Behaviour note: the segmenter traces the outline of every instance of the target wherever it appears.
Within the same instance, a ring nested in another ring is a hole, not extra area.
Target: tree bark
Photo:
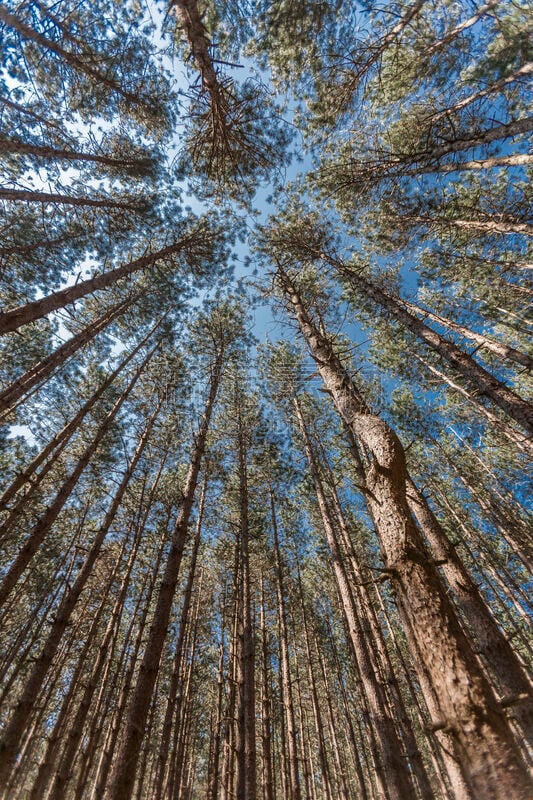
[[[273,488],[269,483],[270,509],[274,541],[278,610],[278,619],[280,636],[282,693],[287,733],[287,743],[289,774],[288,789],[289,787],[288,800],[301,800],[301,793],[298,763],[298,754],[296,728],[291,678],[287,623],[287,615],[285,605],[285,591],[277,522]]]
[[[48,356],[33,366],[4,390],[0,394],[0,413],[9,413],[20,398],[26,395],[36,386],[41,385],[51,378],[55,368],[63,364],[80,349],[91,341],[132,305],[136,300],[140,298],[140,294],[114,305],[108,309],[99,317],[69,339]]]
[[[24,544],[8,570],[0,586],[0,606],[3,605],[20,577],[35,554],[66,503],[79,479],[104,438],[123,404],[133,389],[151,355],[150,353],[142,365],[136,371],[133,377],[99,427],[90,444],[86,447],[77,461],[75,466],[48,507],[46,511],[32,528],[29,533]]]
[[[34,321],[74,302],[98,290],[111,286],[122,278],[151,266],[160,261],[171,257],[185,250],[189,245],[194,244],[196,236],[192,234],[154,253],[149,253],[126,264],[93,277],[72,286],[66,287],[38,300],[0,314],[0,334],[16,330],[23,325]]]
[[[394,587],[405,632],[415,656],[419,654],[437,692],[441,718],[433,721],[435,726],[452,731],[458,759],[472,793],[488,800],[506,800],[510,796],[525,800],[530,796],[533,785],[521,757],[504,713],[482,671],[461,626],[435,566],[426,551],[407,504],[405,454],[398,438],[385,422],[369,411],[357,388],[346,372],[329,342],[314,325],[288,275],[278,268],[278,276],[311,354],[337,409],[369,456],[368,464],[365,468],[366,485],[364,494],[375,523],[387,575]]]
[[[205,409],[198,433],[185,484],[182,493],[183,497],[171,540],[171,544],[145,651],[135,689],[130,699],[127,714],[127,720],[111,784],[104,796],[107,800],[130,800],[135,780],[135,767],[145,731],[145,725],[167,633],[171,610],[190,519],[198,477],[219,383],[223,356],[219,355],[215,362]]]
[[[403,800],[415,793],[401,743],[380,681],[369,653],[377,646],[374,641],[364,639],[361,621],[347,577],[336,533],[333,525],[317,463],[299,399],[294,394],[293,403],[315,489],[323,526],[330,551],[333,570],[343,608],[357,669],[359,673],[362,687],[370,709],[370,721],[376,744],[381,767],[376,776],[379,782],[382,795],[390,800]]]

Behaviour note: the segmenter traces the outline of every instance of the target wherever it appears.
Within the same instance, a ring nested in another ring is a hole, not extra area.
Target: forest
[[[531,457],[533,453],[531,236],[533,10],[528,0],[3,0],[0,8],[0,800],[531,800],[533,796],[532,564]]]

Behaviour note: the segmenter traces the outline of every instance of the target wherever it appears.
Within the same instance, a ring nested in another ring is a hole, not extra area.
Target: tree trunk
[[[173,533],[170,548],[145,651],[136,686],[129,703],[126,726],[117,759],[112,782],[105,794],[106,800],[129,800],[135,780],[135,767],[143,739],[146,721],[169,623],[170,615],[193,504],[196,487],[212,412],[216,397],[222,364],[222,354],[215,363],[204,413],[196,439],[187,477],[182,493],[183,497]]]
[[[98,290],[111,286],[122,278],[151,266],[162,260],[169,258],[183,251],[190,245],[194,243],[196,236],[192,234],[182,238],[177,242],[154,253],[150,253],[112,270],[96,275],[89,279],[57,291],[47,296],[6,312],[0,314],[0,334],[9,332],[54,312]]]
[[[456,600],[474,637],[476,648],[487,666],[491,677],[502,694],[504,706],[513,703],[513,714],[522,729],[526,740],[533,741],[533,698],[532,687],[523,669],[506,636],[499,627],[481,595],[477,586],[457,555],[455,547],[450,543],[423,495],[417,488],[409,476],[407,482],[407,501],[429,543],[435,560],[439,562]]]
[[[415,657],[419,655],[438,696],[439,719],[434,719],[434,726],[452,731],[456,747],[455,755],[462,767],[467,782],[473,793],[487,800],[504,800],[510,796],[523,800],[529,797],[533,786],[519,752],[508,722],[491,689],[464,634],[436,567],[428,555],[407,505],[405,456],[399,439],[383,420],[369,412],[359,392],[327,340],[313,324],[288,276],[278,268],[278,274],[311,354],[339,412],[370,457],[365,469],[366,484],[364,493],[376,527],[386,572],[394,587],[405,632]]]
[[[55,368],[63,364],[81,348],[91,341],[132,305],[135,300],[139,299],[140,295],[136,296],[116,304],[110,308],[102,315],[69,339],[48,356],[33,366],[23,375],[0,393],[0,413],[9,413],[20,398],[28,394],[35,386],[42,385],[51,378]]]
[[[324,255],[323,258],[345,276],[353,286],[394,316],[404,327],[424,342],[450,364],[460,374],[522,426],[529,432],[533,434],[533,409],[530,404],[517,395],[475,361],[471,356],[464,352],[455,344],[434,331],[421,320],[409,312],[404,301],[389,294],[380,287],[351,270],[343,264]]]
[[[74,196],[35,191],[27,189],[0,189],[0,200],[15,202],[38,203],[62,205],[81,207],[86,207],[122,209],[136,211],[136,206],[135,201],[129,202],[122,202],[110,199],[101,199],[84,196]]]
[[[162,402],[160,400],[147,425],[128,467],[125,472],[103,522],[96,535],[83,565],[77,575],[73,585],[65,594],[54,616],[48,637],[30,673],[18,700],[16,708],[4,732],[0,754],[0,784],[15,762],[21,739],[33,710],[33,703],[42,686],[65,631],[69,623],[76,604],[88,580],[105,539],[121,504],[131,478],[146,446]]]
[[[190,566],[182,605],[178,636],[175,647],[171,677],[160,743],[158,751],[156,777],[153,783],[154,789],[154,796],[158,798],[163,797],[163,789],[170,742],[173,716],[176,716],[176,700],[179,689],[180,673],[183,656],[183,647],[185,639],[185,633],[189,618],[193,586],[196,575],[196,566],[201,534],[207,487],[207,472],[204,478],[199,504],[197,521]]]
[[[53,52],[60,57],[75,70],[85,74],[120,95],[129,102],[135,105],[145,102],[139,94],[126,91],[117,83],[84,62],[79,56],[64,49],[58,43],[43,36],[15,16],[4,7],[0,5],[0,21],[17,31],[21,38],[32,41],[44,48]]]
[[[120,363],[118,367],[108,375],[99,387],[74,416],[50,441],[21,472],[17,474],[11,483],[4,491],[0,497],[0,510],[4,510],[9,502],[14,498],[19,489],[31,480],[35,483],[39,483],[41,478],[32,480],[33,475],[38,467],[56,450],[54,457],[46,466],[40,475],[45,474],[55,461],[57,456],[67,444],[70,437],[78,428],[83,419],[117,377],[122,374],[129,363],[142,348],[160,326],[166,315],[164,315],[149,332]],[[30,488],[28,496],[32,493]],[[2,525],[0,533],[4,530]],[[160,345],[158,341],[156,348]],[[154,348],[151,353],[155,352]]]
[[[236,396],[238,476],[239,480],[239,535],[240,557],[240,578],[238,590],[240,604],[239,625],[239,653],[237,720],[237,749],[236,800],[256,800],[256,786],[255,695],[255,639],[253,627],[249,547],[249,509],[247,463],[247,444],[240,398]]]
[[[20,577],[35,554],[69,498],[79,479],[104,438],[123,404],[133,389],[151,356],[151,352],[143,363],[136,371],[133,377],[99,427],[90,444],[86,447],[77,461],[75,466],[48,507],[46,511],[32,528],[29,533],[24,544],[8,570],[0,586],[0,606],[3,605]],[[0,764],[4,757],[0,748]]]
[[[263,800],[275,800],[275,792],[272,762],[272,707],[270,677],[270,658],[268,642],[268,631],[266,623],[266,605],[263,573],[261,575],[260,587],[261,593],[260,601],[261,605],[260,619],[261,641],[261,684],[262,688],[261,695],[262,750],[262,762],[263,772],[262,776]],[[291,704],[291,713],[293,713],[293,708]]]
[[[303,441],[307,459],[314,485],[324,530],[330,551],[333,571],[341,599],[357,669],[365,696],[369,705],[371,726],[375,740],[381,767],[376,773],[382,795],[390,800],[403,800],[415,793],[401,743],[380,681],[369,653],[377,646],[374,641],[365,639],[360,618],[348,580],[336,532],[333,525],[315,455],[305,421],[299,400],[294,394],[293,403]]]
[[[92,153],[82,152],[65,149],[60,149],[47,145],[41,145],[30,142],[24,142],[0,137],[0,152],[34,156],[34,157],[53,160],[92,162],[119,169],[131,170],[136,168],[145,169],[150,159],[129,158],[123,159]]]
[[[288,800],[301,800],[301,793],[298,760],[297,740],[291,679],[287,624],[287,615],[285,605],[285,592],[284,581],[273,488],[269,485],[270,504],[272,527],[274,539],[275,564],[277,587],[278,617],[280,636],[282,693],[287,733],[287,746],[289,773],[288,790]]]

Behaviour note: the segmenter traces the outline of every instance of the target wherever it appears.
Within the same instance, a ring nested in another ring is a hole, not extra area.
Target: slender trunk
[[[212,756],[209,766],[208,781],[207,800],[216,800],[221,794],[220,765],[220,756],[222,740],[223,722],[224,673],[225,639],[226,624],[225,601],[225,590],[220,606],[221,624],[219,657],[217,673],[216,711],[212,734],[213,741]],[[274,800],[274,798],[268,798],[267,800]]]
[[[343,671],[339,658],[329,619],[326,619],[331,646],[334,658],[337,675],[337,681],[340,687],[342,706],[349,734],[349,740],[351,747],[352,756],[354,763],[355,778],[357,783],[357,796],[363,800],[368,800],[368,793],[361,759],[362,739],[359,729],[359,740],[356,734],[354,724],[354,715],[352,710],[349,705]]]
[[[527,354],[517,350],[515,348],[476,332],[456,322],[417,305],[404,299],[398,298],[399,303],[415,314],[421,315],[425,319],[429,319],[474,342],[478,345],[478,349],[486,350],[493,353],[499,357],[514,362],[530,369],[533,368],[533,358]]]
[[[370,458],[365,466],[366,484],[364,494],[376,528],[387,575],[393,584],[404,629],[415,656],[419,655],[438,694],[439,719],[434,719],[434,726],[452,730],[456,746],[455,754],[473,793],[489,800],[504,800],[510,796],[523,800],[529,797],[533,787],[508,723],[465,635],[436,567],[428,554],[408,507],[406,492],[407,475],[403,448],[398,438],[385,422],[369,411],[356,386],[337,357],[328,339],[321,334],[308,315],[296,290],[285,273],[278,269],[278,274],[313,358],[336,407]]]
[[[6,312],[0,314],[0,334],[15,330],[22,326],[41,318],[80,299],[98,290],[111,286],[122,278],[149,267],[160,261],[171,257],[183,251],[196,240],[195,234],[183,237],[178,241],[153,253],[149,253],[112,270],[96,275],[89,279],[57,291],[47,296]]]
[[[0,586],[0,606],[3,605],[20,577],[35,554],[69,498],[80,477],[104,438],[122,406],[134,387],[151,355],[150,353],[141,366],[136,371],[133,377],[99,427],[91,442],[84,450],[73,469],[50,504],[47,510],[32,528],[28,535],[24,544],[6,574]],[[5,757],[3,747],[0,751],[0,775],[2,762]]]
[[[336,784],[339,788],[339,798],[348,800],[349,796],[349,792],[345,766],[343,762],[335,721],[335,710],[333,706],[331,689],[323,652],[320,648],[315,633],[313,639],[315,654],[320,667],[326,702],[328,717],[328,723],[330,734],[330,739],[337,773]]]
[[[496,234],[509,235],[520,234],[528,236],[533,236],[533,225],[529,223],[518,220],[510,219],[472,219],[450,218],[433,215],[402,215],[397,218],[398,224],[411,223],[431,227],[441,228],[452,227],[467,230],[485,232],[489,234]]]
[[[236,800],[256,800],[256,776],[255,685],[255,639],[253,627],[249,547],[249,507],[247,465],[247,445],[240,399],[236,397],[239,494],[239,524],[240,570],[239,597],[240,601],[239,648],[239,667],[237,717],[238,738],[236,788]]]
[[[196,575],[196,566],[202,526],[207,487],[208,474],[205,474],[199,504],[197,521],[190,566],[182,605],[178,636],[175,646],[171,677],[160,743],[158,749],[156,777],[153,783],[155,797],[159,798],[163,796],[162,792],[164,781],[169,749],[173,717],[175,713],[177,696],[179,689],[180,674],[185,636],[185,632],[189,621],[193,585]]]
[[[31,480],[33,485],[41,481],[32,477],[40,465],[56,450],[54,456],[44,469],[44,474],[51,467],[62,448],[55,450],[61,445],[66,446],[70,437],[78,428],[83,419],[101,397],[106,390],[113,382],[118,375],[124,374],[125,368],[151,337],[160,326],[166,315],[164,315],[149,332],[120,363],[116,369],[108,375],[91,397],[84,403],[75,415],[50,441],[21,472],[17,474],[11,483],[4,491],[0,497],[0,510],[4,509],[22,487]],[[3,531],[3,526],[0,530],[0,535]]]
[[[167,793],[169,800],[177,796],[182,797],[181,789],[183,782],[187,779],[186,762],[187,747],[190,739],[191,694],[192,678],[198,643],[198,629],[200,605],[202,596],[201,591],[203,572],[201,572],[199,578],[198,593],[192,618],[188,626],[188,639],[181,666],[182,673],[180,691],[177,699],[176,718],[173,747],[171,776],[168,782]]]
[[[223,354],[216,361],[211,379],[210,388],[203,417],[201,422],[182,495],[183,497],[173,533],[163,579],[160,587],[153,619],[136,686],[129,703],[126,725],[111,784],[105,795],[106,800],[129,800],[135,780],[135,766],[144,735],[146,721],[166,636],[184,547],[187,535],[197,482],[214,404],[218,388]]]
[[[15,711],[4,732],[0,754],[0,783],[15,761],[22,736],[33,708],[34,699],[42,686],[65,631],[69,623],[76,604],[90,576],[105,539],[118,511],[132,476],[145,448],[161,405],[160,401],[150,419],[119,485],[112,502],[96,535],[84,562],[71,588],[65,594],[54,616],[48,637],[28,677],[17,704]]]
[[[237,642],[239,622],[238,584],[240,565],[240,555],[238,541],[235,546],[235,552],[233,572],[233,604],[231,634],[229,651],[230,669],[228,697],[225,714],[225,730],[224,753],[221,778],[221,800],[229,800],[233,798],[236,752],[235,740],[236,716],[237,670],[238,653],[237,648]]]
[[[122,202],[110,199],[102,199],[83,196],[64,195],[44,192],[40,192],[26,189],[0,189],[0,200],[15,202],[37,203],[72,206],[79,207],[90,207],[110,209],[121,209],[135,211],[137,207],[135,201],[129,202]]]
[[[369,705],[371,726],[376,742],[381,768],[376,772],[382,795],[393,800],[402,800],[406,797],[413,796],[415,792],[394,721],[391,715],[382,685],[376,672],[370,652],[375,648],[375,641],[365,639],[360,618],[348,580],[336,532],[331,517],[311,440],[309,435],[299,399],[294,394],[293,403],[303,441],[307,459],[314,485],[324,530],[330,551],[333,571],[339,592],[353,650],[356,667],[360,676],[363,690]]]
[[[145,102],[141,95],[124,90],[121,86],[104,74],[84,62],[82,57],[66,50],[58,43],[43,36],[13,14],[9,12],[7,8],[0,6],[0,21],[15,30],[24,39],[29,40],[61,57],[73,69],[86,75],[120,95],[129,102],[135,105]]]
[[[424,166],[418,167],[415,171],[401,174],[415,175],[438,173],[446,174],[458,171],[477,171],[496,168],[520,166],[528,167],[533,165],[533,155],[518,153],[506,156],[497,156],[482,158],[459,162],[454,162],[432,166]]]
[[[523,451],[533,453],[533,443],[532,438],[513,428],[489,409],[485,407],[478,397],[453,380],[415,352],[410,354],[425,367],[430,372],[456,392],[466,399],[483,416],[507,439]]]
[[[266,618],[264,578],[261,573],[260,588],[261,592],[260,601],[261,605],[260,618],[261,644],[261,713],[262,735],[262,770],[263,800],[275,800],[274,781],[272,763],[272,728],[270,670],[270,659]],[[293,714],[292,701],[291,701],[291,711]]]
[[[288,800],[301,800],[301,792],[298,765],[298,754],[296,728],[292,690],[287,625],[287,614],[285,604],[285,591],[280,547],[273,488],[269,484],[270,505],[272,526],[274,541],[276,578],[277,582],[278,616],[280,635],[282,692],[287,732],[287,745],[289,772]]]
[[[471,356],[464,352],[456,345],[436,332],[408,310],[404,301],[388,293],[376,284],[357,274],[338,261],[322,256],[325,260],[330,262],[353,286],[394,316],[404,327],[420,339],[449,363],[460,374],[522,426],[529,432],[533,433],[533,407],[475,361]]]
[[[91,341],[129,308],[135,300],[139,299],[139,293],[137,295],[114,305],[98,318],[90,323],[77,334],[73,336],[51,354],[33,366],[0,393],[0,413],[9,413],[20,398],[26,395],[36,386],[40,387],[51,378],[54,370],[59,366],[63,364],[80,349]]]
[[[25,155],[52,160],[92,162],[119,169],[131,170],[136,168],[145,169],[149,162],[148,158],[142,159],[133,157],[122,159],[104,155],[56,148],[52,146],[14,140],[0,137],[0,152]]]
[[[307,615],[300,572],[298,568],[298,584],[302,616],[309,689],[312,705],[315,729],[318,745],[320,768],[322,779],[323,793],[325,800],[334,800],[335,797],[331,780],[330,769],[327,756],[323,725],[318,694],[315,677],[313,669],[313,662],[310,644],[310,639]],[[380,792],[378,799],[384,796]]]

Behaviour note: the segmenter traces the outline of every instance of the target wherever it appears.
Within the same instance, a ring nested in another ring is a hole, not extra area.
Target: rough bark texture
[[[456,600],[475,638],[476,648],[486,664],[490,675],[501,693],[504,705],[513,705],[513,714],[522,729],[527,741],[533,741],[533,694],[530,682],[507,637],[499,627],[484,600],[476,584],[463,564],[454,547],[447,538],[424,496],[418,489],[409,476],[407,482],[407,498],[409,505],[429,543],[435,560],[441,564],[443,572],[454,594]]]
[[[277,586],[278,618],[280,636],[282,691],[283,701],[287,731],[287,744],[289,767],[288,785],[289,789],[288,800],[301,800],[301,793],[298,763],[298,751],[290,668],[288,640],[287,615],[285,605],[285,590],[276,515],[273,488],[269,487],[271,514],[274,542]]]
[[[365,638],[351,588],[349,584],[335,530],[333,525],[315,455],[299,401],[295,396],[294,405],[316,493],[324,529],[330,550],[333,568],[340,595],[363,691],[369,706],[371,729],[376,740],[377,751],[382,767],[377,773],[377,779],[381,781],[381,793],[391,800],[402,800],[406,797],[414,795],[415,791],[403,753],[403,749],[383,689],[371,657],[370,649],[377,645],[371,638]]]
[[[533,789],[533,784],[521,757],[507,720],[493,693],[461,628],[459,621],[435,566],[427,553],[408,507],[406,489],[407,475],[403,448],[398,438],[385,422],[371,413],[329,343],[312,322],[288,276],[280,270],[278,274],[306,342],[335,405],[367,455],[365,495],[378,535],[386,573],[391,579],[405,632],[411,647],[416,647],[415,659],[419,655],[436,691],[440,718],[433,720],[434,725],[450,731],[455,744],[455,756],[461,765],[467,783],[474,795],[489,800],[527,799]]]

